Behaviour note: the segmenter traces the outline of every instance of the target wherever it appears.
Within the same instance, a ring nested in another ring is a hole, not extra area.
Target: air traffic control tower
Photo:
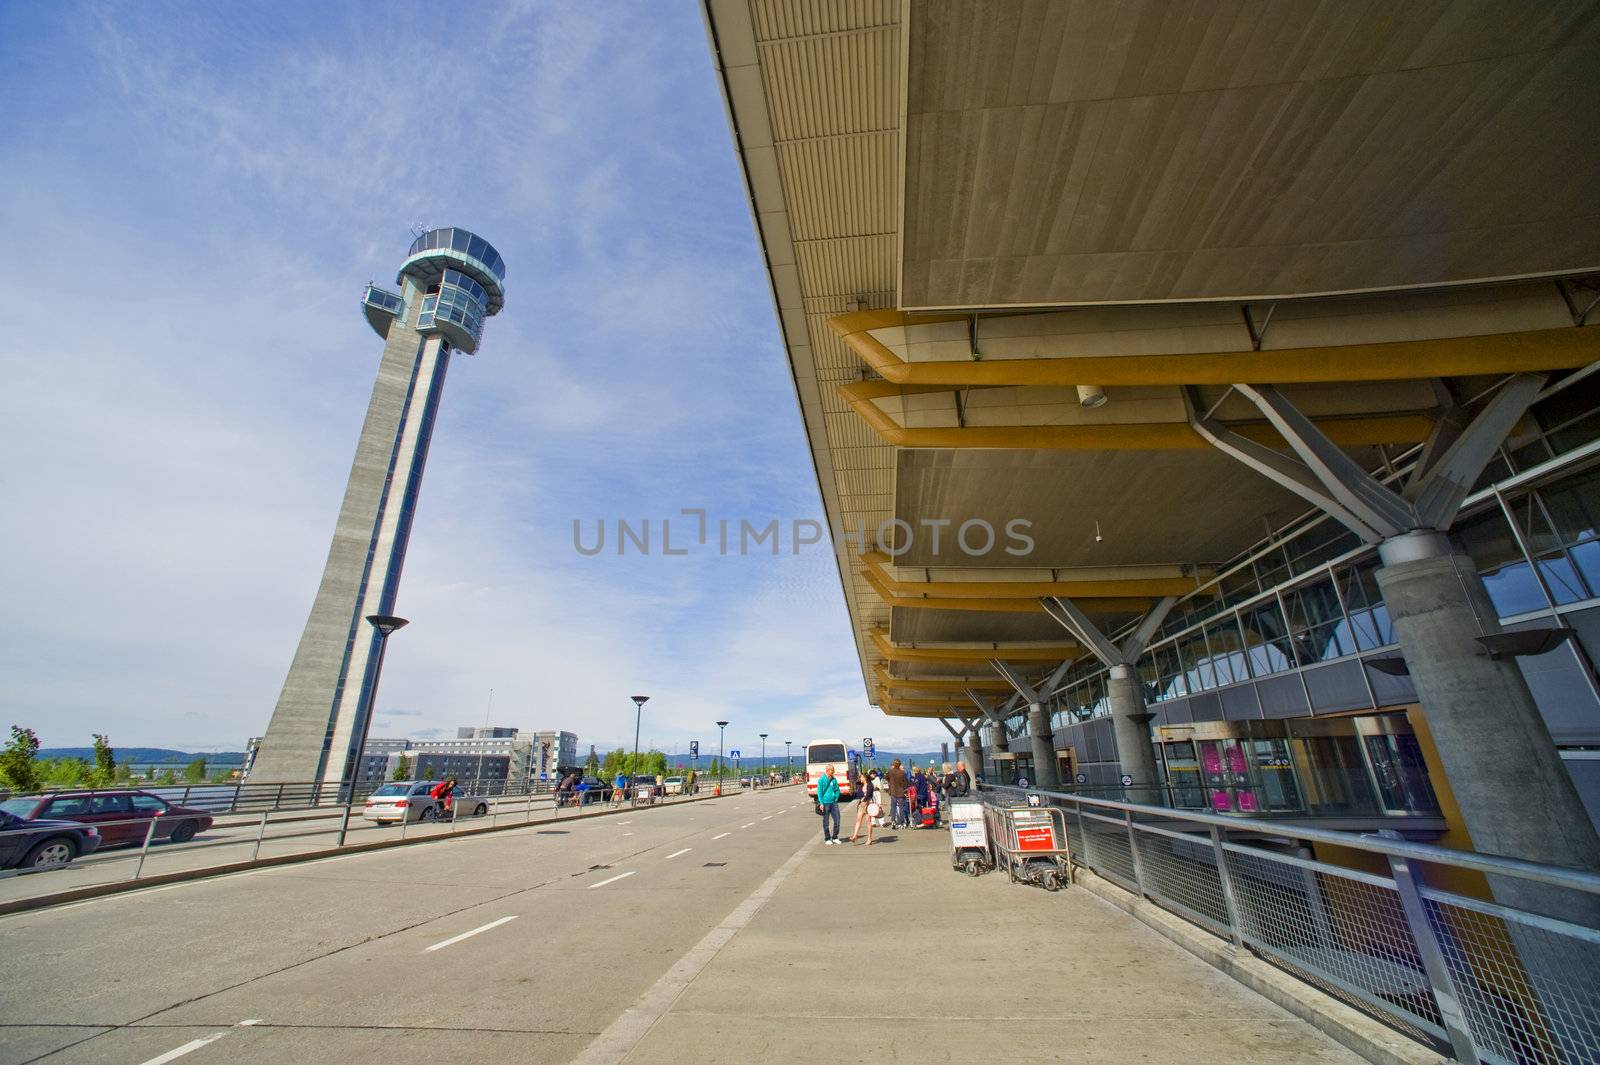
[[[274,712],[250,772],[251,782],[340,782],[357,752],[377,665],[378,635],[363,619],[372,614],[393,614],[410,530],[448,364],[452,353],[476,351],[485,319],[503,307],[505,267],[501,256],[487,241],[461,228],[431,230],[415,240],[397,275],[398,294],[369,284],[362,301],[364,314],[385,345],[321,582]]]

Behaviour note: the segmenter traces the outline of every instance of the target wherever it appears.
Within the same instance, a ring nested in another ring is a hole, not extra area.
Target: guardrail
[[[980,791],[1058,806],[1066,812],[1073,862],[1264,959],[1461,1062],[1593,1064],[1600,1056],[1600,874],[1405,841],[1392,832],[1374,835],[1325,830],[1030,789],[980,784]]]
[[[44,788],[34,792],[11,793],[0,790],[0,799],[50,795],[91,796],[98,794],[123,794],[133,790],[156,795],[171,803],[220,814],[299,810],[344,805],[348,789],[344,784],[315,781],[279,783],[253,783],[249,781],[164,784],[137,780],[101,788],[79,787]],[[491,780],[482,782],[457,778],[457,789],[486,798],[510,798],[526,796],[549,796],[555,789],[556,781]],[[354,800],[359,803],[390,781],[377,780],[358,783],[354,790]],[[703,789],[721,784],[724,788],[737,784],[738,777],[699,776],[697,785]],[[609,792],[611,785],[607,779],[604,790]]]
[[[107,844],[73,861],[31,869],[0,869],[0,904],[73,889],[139,880],[148,876],[225,867],[305,852],[327,852],[364,844],[477,831],[512,825],[550,825],[601,812],[672,804],[711,796],[717,781],[703,782],[696,793],[657,794],[649,798],[632,793],[620,800],[557,804],[541,792],[494,796],[458,796],[450,816],[389,824],[366,822],[361,798],[331,806],[264,807],[247,818],[219,823],[183,842],[169,842],[174,828],[197,815],[180,813],[77,822],[77,828],[92,827],[103,839],[121,836],[127,845]],[[23,824],[0,832],[0,857],[12,852],[12,861],[20,858],[37,842],[62,832]],[[18,877],[26,877],[32,891],[14,886]],[[724,795],[740,794],[737,786]]]

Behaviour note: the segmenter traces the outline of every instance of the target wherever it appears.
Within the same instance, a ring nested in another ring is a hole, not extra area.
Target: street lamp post
[[[642,707],[649,697],[644,695],[635,695],[631,697],[636,706],[636,730],[633,754],[633,771],[636,775],[639,770],[638,760],[640,728],[642,717]],[[637,803],[637,785],[632,788],[634,802]]]
[[[792,770],[790,750],[792,741],[784,741],[786,749],[786,780],[792,779]]]
[[[408,624],[408,620],[400,617],[374,614],[365,619],[379,634],[379,647],[361,716],[355,744],[350,758],[344,785],[346,799],[335,846],[344,846],[350,815],[370,727],[376,693],[385,655],[388,636]]]
[[[724,720],[715,722],[719,728],[719,743],[718,776],[719,784],[725,775],[725,763],[724,742],[725,728],[730,722]]]
[[[769,734],[765,733],[758,734],[761,741],[761,774],[764,775],[768,772],[765,762],[765,744]]]

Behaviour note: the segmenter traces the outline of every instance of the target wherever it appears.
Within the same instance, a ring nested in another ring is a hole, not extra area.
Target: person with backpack
[[[913,828],[921,827],[921,810],[929,805],[929,781],[925,772],[913,763],[910,784],[911,816],[910,821]]]
[[[957,762],[954,770],[947,779],[947,789],[951,798],[965,797],[971,791],[971,780],[963,762]]]

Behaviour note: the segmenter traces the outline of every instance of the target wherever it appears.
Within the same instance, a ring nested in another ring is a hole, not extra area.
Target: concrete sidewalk
[[[998,873],[975,879],[950,871],[944,830],[892,833],[873,846],[812,847],[746,926],[728,941],[622,1061],[658,1064],[829,1058],[863,1062],[995,1061],[1013,1065],[1068,1062],[1229,1063],[1355,1063],[1362,1059],[1079,886],[1054,894],[1010,883]],[[707,1050],[738,1047],[736,1058]]]

